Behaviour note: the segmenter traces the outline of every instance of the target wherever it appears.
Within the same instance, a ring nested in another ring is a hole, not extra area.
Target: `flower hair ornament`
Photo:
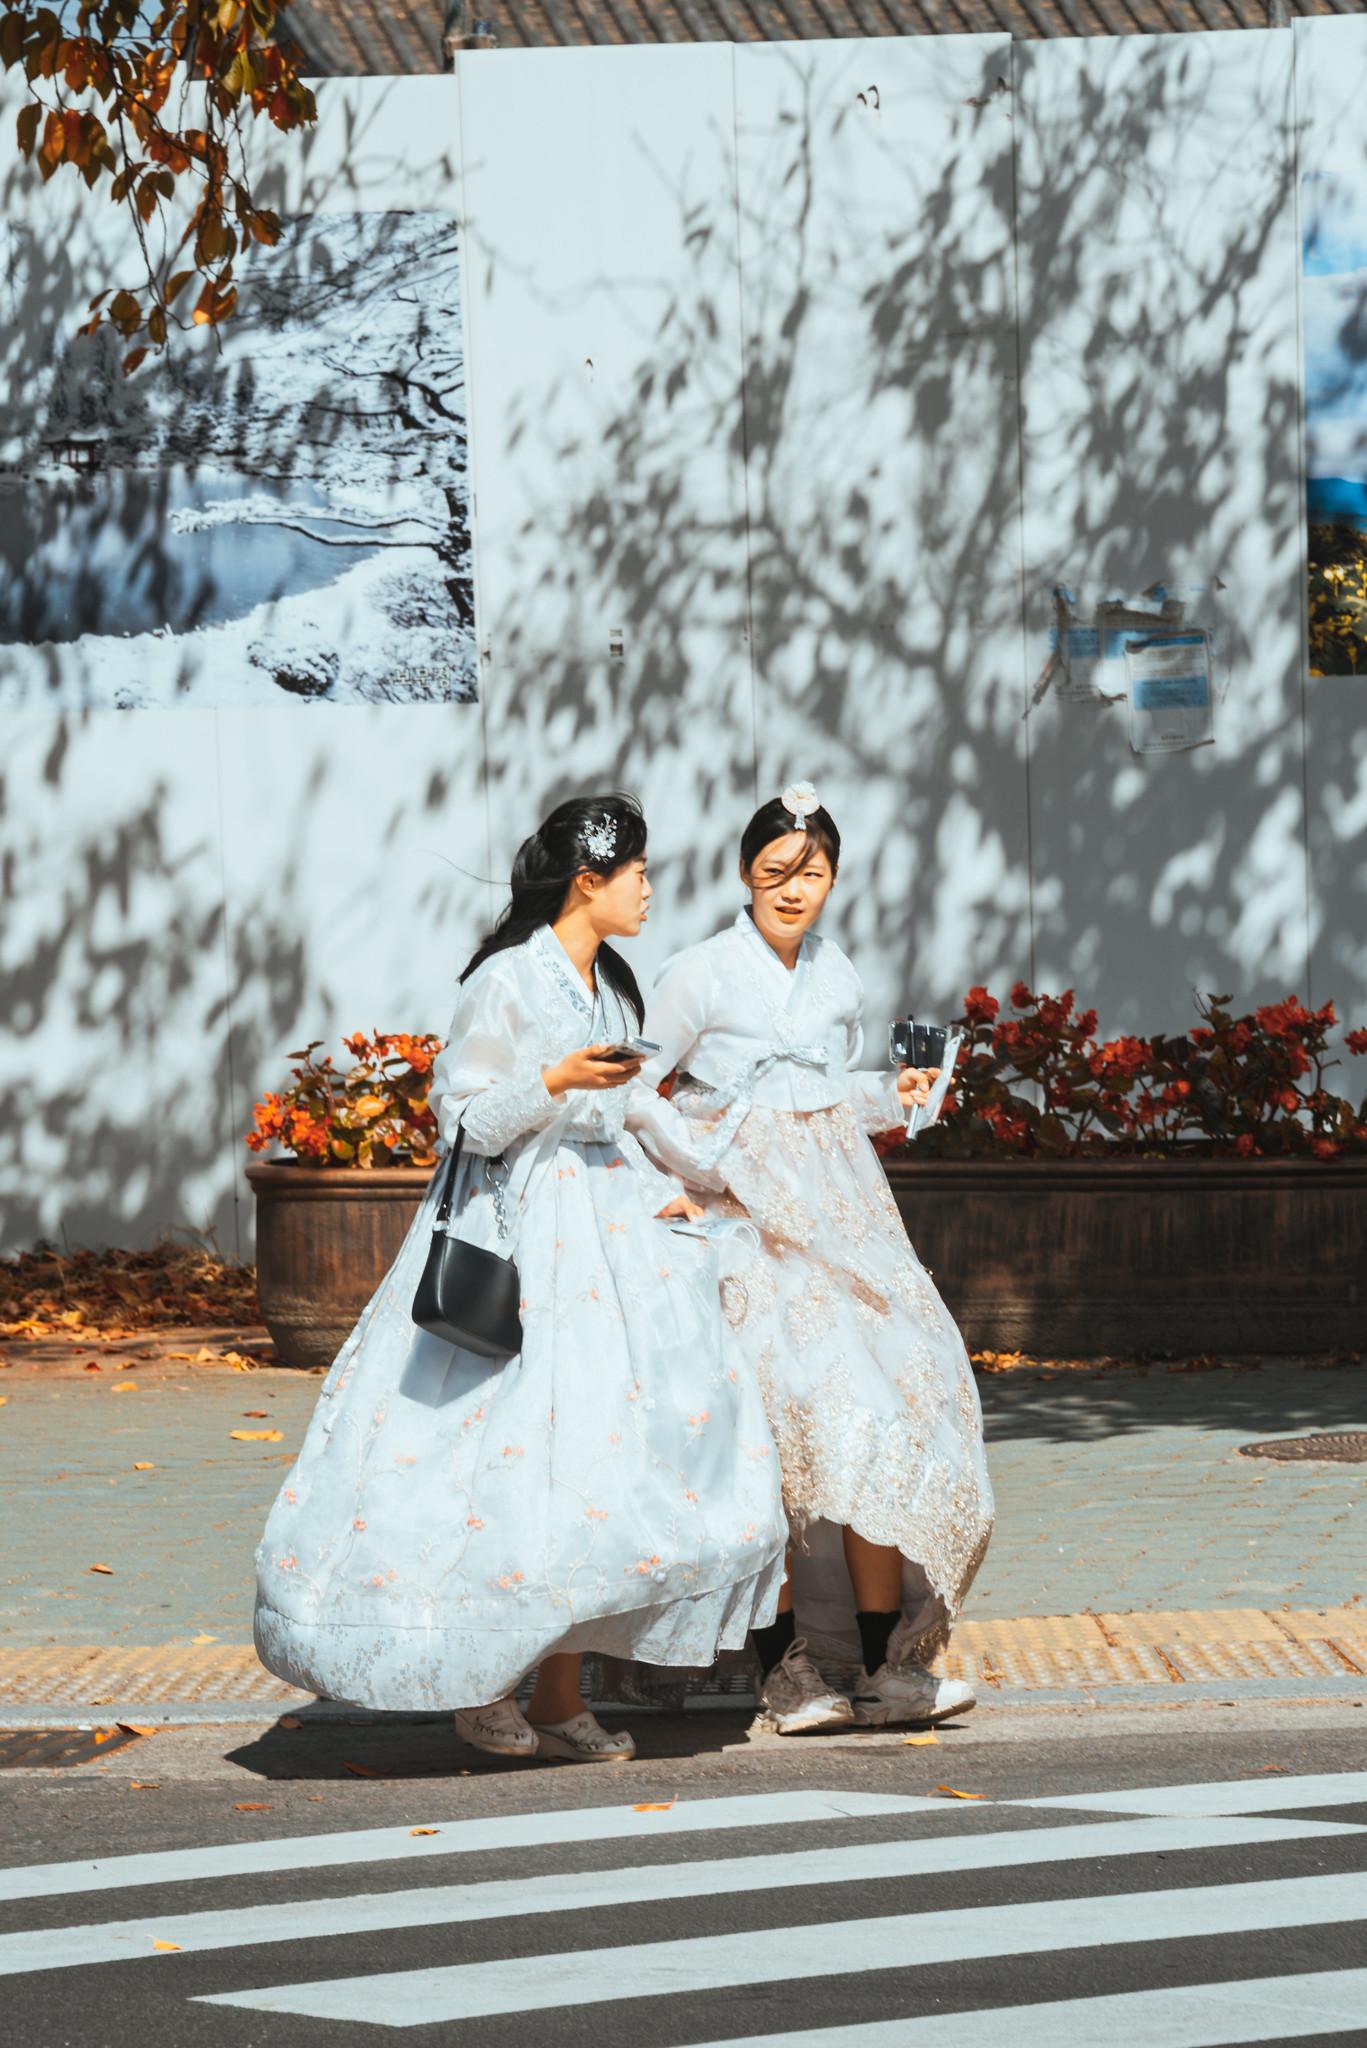
[[[591,860],[605,865],[611,862],[617,844],[617,822],[610,817],[586,827],[584,835],[585,848]]]
[[[783,806],[792,815],[794,831],[807,831],[807,820],[821,807],[817,792],[810,781],[802,781],[788,785],[782,792],[780,800]]]

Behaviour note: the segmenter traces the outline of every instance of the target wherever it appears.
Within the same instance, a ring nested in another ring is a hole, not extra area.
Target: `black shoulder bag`
[[[464,1134],[461,1125],[450,1154],[428,1254],[413,1303],[412,1320],[425,1331],[477,1355],[503,1362],[521,1351],[520,1282],[515,1260],[447,1234]],[[501,1235],[505,1228],[501,1188],[494,1191]]]

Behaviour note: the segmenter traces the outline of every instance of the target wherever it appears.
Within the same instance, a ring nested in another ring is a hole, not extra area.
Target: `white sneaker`
[[[968,1683],[938,1676],[921,1663],[910,1661],[894,1666],[885,1662],[874,1674],[861,1673],[852,1695],[855,1724],[870,1727],[941,1721],[973,1709],[977,1698]]]
[[[538,1737],[512,1696],[490,1704],[456,1712],[454,1718],[456,1734],[472,1747],[489,1755],[534,1758],[538,1753]]]
[[[769,1674],[760,1691],[758,1726],[783,1736],[851,1723],[855,1717],[849,1698],[829,1685],[807,1653],[806,1639],[798,1636]]]
[[[613,1734],[605,1731],[590,1710],[586,1709],[568,1720],[553,1724],[532,1724],[541,1756],[579,1762],[620,1762],[634,1759],[636,1752],[634,1738],[626,1730]]]

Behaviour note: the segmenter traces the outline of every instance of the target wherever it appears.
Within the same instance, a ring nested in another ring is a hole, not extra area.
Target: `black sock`
[[[898,1609],[887,1612],[859,1611],[855,1615],[861,1641],[864,1669],[871,1675],[884,1663],[891,1635],[900,1617]]]
[[[790,1610],[778,1614],[774,1622],[767,1627],[751,1629],[750,1635],[751,1643],[759,1659],[761,1668],[761,1683],[766,1681],[771,1671],[780,1661],[797,1636],[794,1613]]]

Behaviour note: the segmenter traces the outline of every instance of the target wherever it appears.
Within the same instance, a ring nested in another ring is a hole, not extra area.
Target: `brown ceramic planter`
[[[262,1317],[284,1365],[299,1367],[329,1366],[400,1247],[431,1178],[428,1168],[318,1169],[292,1163],[256,1163],[247,1167],[257,1211],[257,1285]]]
[[[887,1161],[891,1186],[911,1239],[973,1347],[1116,1357],[1145,1351],[1291,1353],[1362,1348],[1367,1341],[1367,1158],[1331,1162],[1223,1159],[972,1162],[911,1158]]]

